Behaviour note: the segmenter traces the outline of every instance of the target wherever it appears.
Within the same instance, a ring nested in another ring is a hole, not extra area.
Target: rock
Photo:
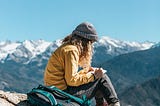
[[[29,106],[29,104],[27,104],[26,99],[27,101],[27,96],[28,95],[19,93],[11,92],[5,92],[1,90],[0,91],[0,106]]]
[[[15,106],[4,99],[0,98],[0,106]]]

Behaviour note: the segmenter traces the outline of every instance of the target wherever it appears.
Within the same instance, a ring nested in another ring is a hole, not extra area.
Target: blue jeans
[[[93,82],[92,82],[78,86],[77,87],[73,86],[68,86],[67,89],[63,90],[66,92],[73,95],[81,98],[82,96],[83,95],[87,95],[85,96],[89,99],[93,99],[91,98],[95,97],[96,103],[100,104],[101,102],[102,104],[104,98],[107,102],[109,104],[118,102],[119,100],[116,93],[114,88],[109,78],[105,73],[102,78],[98,79]]]

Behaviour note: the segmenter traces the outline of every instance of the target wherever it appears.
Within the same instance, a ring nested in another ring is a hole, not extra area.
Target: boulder
[[[19,93],[13,92],[5,92],[1,90],[0,91],[0,106],[29,106],[29,105],[26,100],[27,100],[27,96],[28,95]]]

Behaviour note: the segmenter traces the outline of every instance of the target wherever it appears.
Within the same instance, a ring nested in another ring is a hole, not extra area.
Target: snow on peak
[[[17,42],[5,41],[1,41],[0,44],[0,60],[3,59],[9,54],[14,53],[12,52],[16,51],[16,48],[21,44]]]
[[[114,39],[107,36],[103,36],[99,39],[98,43],[101,45],[108,45],[118,48],[122,48],[127,46],[139,48],[139,50],[143,50],[148,49],[156,43],[150,42],[145,42],[139,43],[141,42],[135,42],[123,41]]]
[[[120,47],[119,43],[122,41],[114,39],[113,39],[107,36],[103,36],[99,39],[99,43],[103,45],[104,45],[108,44],[113,46],[116,47]]]
[[[160,47],[160,42],[156,43],[156,44],[151,47],[153,48]]]
[[[31,40],[26,40],[21,44],[30,51],[33,55],[33,57],[45,51],[47,47],[51,44],[51,42],[47,42],[43,40],[39,40],[35,41]]]
[[[42,55],[49,56],[51,52],[53,52],[56,48],[62,44],[62,42],[61,40],[57,40],[53,42],[48,42],[44,40],[40,39],[41,40],[35,40],[37,41],[31,40],[26,40],[22,42],[1,41],[0,42],[0,61],[2,62],[5,60],[11,60],[9,59],[18,60],[27,60],[27,62],[28,62],[38,55]],[[143,50],[148,49],[153,45],[154,45],[154,43],[148,42],[138,43],[140,42],[135,42],[123,41],[114,39],[107,36],[104,36],[100,38],[97,43],[94,44],[94,47],[98,48],[99,47],[105,49],[105,52],[112,55],[117,55],[121,54],[135,51],[139,50]]]
[[[22,42],[17,42],[5,41],[1,41],[0,44],[0,61],[5,60],[5,59],[9,54],[16,53],[16,55],[18,55],[17,52],[19,53],[20,51],[23,52],[24,49],[29,50],[27,51],[31,52],[33,58],[34,57],[39,54],[45,51],[47,47],[52,43],[50,42],[49,42],[42,40],[32,41],[34,40],[26,40]],[[23,55],[24,54],[26,53],[23,53]],[[22,55],[22,54],[18,54],[21,55]],[[26,57],[28,56],[23,56]]]

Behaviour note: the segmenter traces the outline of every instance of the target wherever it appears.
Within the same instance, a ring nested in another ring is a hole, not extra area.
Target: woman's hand
[[[96,79],[101,78],[102,78],[103,74],[102,69],[100,68],[96,68],[98,69],[95,69],[94,75]]]
[[[94,71],[96,70],[92,67],[90,67],[88,72]]]

